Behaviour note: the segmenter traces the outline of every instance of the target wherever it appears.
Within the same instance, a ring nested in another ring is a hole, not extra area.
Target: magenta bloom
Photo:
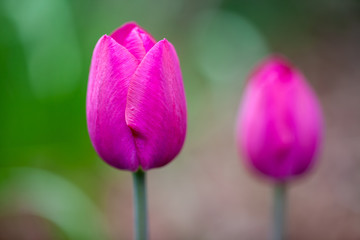
[[[278,56],[272,56],[260,64],[252,74],[246,87],[238,117],[237,126],[237,145],[240,150],[248,161],[248,164],[267,176],[277,181],[285,181],[293,177],[304,173],[311,165],[322,138],[323,123],[321,109],[317,99],[311,88],[307,83],[303,75],[294,67],[284,59]]]
[[[103,160],[114,167],[135,172],[140,167],[144,170],[163,166],[175,158],[182,148],[186,133],[187,122],[186,103],[181,71],[178,58],[174,46],[165,39],[156,42],[152,36],[134,23],[127,23],[118,29],[109,36],[105,35],[101,37],[95,47],[92,58],[88,84],[86,108],[88,129],[91,140],[96,151]]]

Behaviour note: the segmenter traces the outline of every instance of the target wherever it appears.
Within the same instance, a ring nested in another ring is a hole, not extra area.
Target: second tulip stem
[[[286,187],[285,183],[277,183],[274,187],[274,205],[273,234],[273,240],[284,240],[285,238],[285,225],[286,219],[285,221],[286,209]]]
[[[141,170],[137,170],[139,171],[133,173],[134,191],[134,200],[135,228],[135,239],[138,240],[147,240],[148,238],[148,231],[147,212],[147,208],[146,185],[146,172],[145,172]]]

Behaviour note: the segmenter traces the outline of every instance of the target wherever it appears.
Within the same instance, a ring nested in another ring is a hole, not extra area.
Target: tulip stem
[[[146,173],[140,169],[139,171],[133,173],[134,191],[134,203],[135,225],[135,239],[138,240],[144,240],[148,239],[148,233],[147,212],[147,208],[146,185]]]
[[[285,238],[285,220],[286,210],[285,212],[286,204],[286,187],[285,183],[277,183],[274,187],[274,217],[273,221],[274,226],[273,231],[273,240],[284,240]]]

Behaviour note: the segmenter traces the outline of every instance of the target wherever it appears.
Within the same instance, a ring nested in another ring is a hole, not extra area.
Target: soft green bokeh
[[[194,31],[192,35],[194,39],[194,55],[197,61],[196,63],[210,81],[218,87],[227,88],[230,86],[241,86],[253,65],[267,55],[269,51],[267,46],[267,42],[257,28],[247,19],[237,14],[227,11],[215,9],[217,10],[209,10],[201,12],[196,18],[194,22]]]
[[[62,0],[54,0],[50,1],[44,0],[29,0],[13,1],[9,0],[4,2],[6,16],[13,21],[23,45],[28,69],[30,85],[33,95],[39,99],[58,97],[74,91],[79,81],[79,74],[81,70],[82,61],[79,49],[72,16],[67,2]]]

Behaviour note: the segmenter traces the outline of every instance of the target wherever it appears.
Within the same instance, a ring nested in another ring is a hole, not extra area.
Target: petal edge
[[[137,67],[137,60],[122,46],[109,36],[105,35],[97,42],[94,50],[90,69],[87,94],[86,106],[86,110],[88,129],[91,141],[96,151],[103,160],[109,164],[117,168],[126,170],[135,171],[139,166],[139,162],[136,156],[136,151],[131,131],[127,126],[125,122],[125,115],[126,97],[130,80]]]
[[[166,39],[164,39],[155,44],[153,48],[146,54],[135,73],[130,83],[125,114],[126,123],[131,128],[134,133],[136,146],[140,163],[144,171],[153,168],[160,167],[170,162],[180,151],[184,142],[186,133],[186,105],[185,94],[179,62],[175,49]]]

